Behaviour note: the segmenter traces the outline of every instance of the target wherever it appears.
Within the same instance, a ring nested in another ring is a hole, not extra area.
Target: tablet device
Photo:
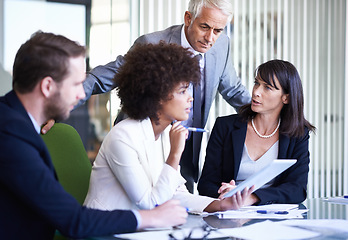
[[[254,191],[258,189],[284,171],[294,164],[295,164],[297,160],[295,159],[277,159],[275,160],[274,160],[268,165],[264,168],[258,172],[254,174],[239,184],[238,184],[236,188],[233,189],[224,195],[224,198],[229,197],[233,195],[238,191],[242,192],[243,191],[245,187],[250,187],[249,188],[255,185],[255,187]]]

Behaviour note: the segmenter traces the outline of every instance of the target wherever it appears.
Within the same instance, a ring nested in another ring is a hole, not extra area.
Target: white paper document
[[[292,210],[290,211],[286,214],[282,214],[270,213],[264,214],[258,213],[254,211],[243,211],[245,212],[240,211],[230,212],[230,211],[217,215],[219,218],[224,219],[303,219],[303,213],[305,213],[309,210],[305,209],[295,209],[297,210]]]
[[[270,205],[252,206],[243,207],[238,210],[232,210],[221,212],[215,213],[219,218],[228,219],[297,219],[303,219],[303,214],[309,210],[307,209],[298,209],[298,204],[268,204]]]
[[[300,228],[283,225],[278,222],[273,222],[268,220],[258,223],[257,223],[243,227],[238,228],[220,229],[219,231],[224,234],[228,236],[244,239],[251,240],[288,240],[307,239],[317,237],[321,235],[320,233]]]
[[[321,234],[319,233],[304,229],[285,225],[270,221],[265,221],[260,223],[256,223],[248,226],[236,228],[229,228],[219,229],[215,231],[210,232],[206,239],[220,238],[225,237],[233,237],[245,239],[256,240],[261,240],[265,239],[270,240],[286,240],[291,239],[291,240],[311,238],[317,237]],[[185,229],[172,230],[140,232],[135,233],[123,234],[118,234],[114,236],[126,239],[139,240],[159,239],[164,240],[171,239],[170,234],[179,240],[188,237],[191,231],[191,237],[195,239],[199,239],[203,237],[206,233],[198,231],[193,230],[189,228],[183,228]]]
[[[323,200],[325,201],[333,203],[344,204],[348,204],[348,199],[347,197],[343,197],[343,196],[341,197],[333,197],[325,199]]]
[[[284,171],[294,164],[295,164],[297,160],[295,159],[279,159],[281,160],[276,159],[267,166],[237,185],[237,187],[233,189],[224,195],[224,197],[229,197],[233,195],[239,191],[242,192],[245,188],[246,187],[250,188],[254,185],[255,186],[254,191],[258,189],[270,181]]]
[[[239,209],[244,210],[264,210],[283,211],[287,211],[291,210],[296,209],[299,207],[299,204],[269,204],[265,205],[260,205],[246,206]]]
[[[304,220],[287,220],[280,222],[285,225],[292,226],[306,227],[315,229],[316,228],[327,229],[331,229],[336,231],[340,231],[348,233],[348,220],[338,219],[308,219]]]
[[[193,228],[195,229],[189,228],[185,228],[181,229],[171,230],[158,231],[140,232],[124,234],[117,234],[113,236],[121,238],[123,239],[142,240],[153,240],[151,239],[158,240],[168,240],[172,239],[170,235],[174,237],[178,240],[183,240],[189,236],[189,234],[192,239],[207,239],[220,238],[227,237],[229,236],[224,234],[226,233],[220,231],[220,230],[211,231],[208,236],[204,236],[208,233],[202,231],[198,228]]]

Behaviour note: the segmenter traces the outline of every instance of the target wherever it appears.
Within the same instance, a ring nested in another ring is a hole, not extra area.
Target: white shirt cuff
[[[142,221],[140,213],[136,210],[131,210],[135,216],[137,221],[137,228],[138,230],[139,226],[141,226]]]

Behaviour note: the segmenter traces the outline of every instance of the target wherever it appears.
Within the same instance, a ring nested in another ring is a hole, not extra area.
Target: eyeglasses
[[[216,231],[218,229],[210,227],[210,226],[206,224],[200,227],[196,227],[191,229],[182,229],[178,228],[173,230],[173,232],[169,233],[170,240],[193,240],[197,239],[206,240],[208,236],[212,231]]]

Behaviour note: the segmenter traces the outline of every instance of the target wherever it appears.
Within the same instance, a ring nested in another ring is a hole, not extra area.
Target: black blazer
[[[201,177],[198,186],[198,190],[200,194],[212,197],[219,197],[218,190],[222,182],[229,182],[233,179],[236,179],[239,170],[247,129],[247,122],[242,122],[238,115],[231,115],[217,118],[210,137],[207,148],[205,161]],[[282,203],[300,203],[306,199],[306,195],[309,165],[309,153],[308,149],[309,133],[307,127],[305,134],[302,138],[290,138],[281,134],[279,137],[279,148],[278,159],[297,159],[297,162],[291,167],[275,178],[274,183],[268,188],[256,190],[254,193],[260,198],[259,204]]]
[[[0,99],[0,210],[0,239],[52,239],[56,228],[63,234],[73,238],[80,238],[91,236],[107,235],[112,233],[132,231],[136,230],[137,222],[134,214],[130,211],[124,211],[118,210],[109,212],[89,209],[80,205],[72,196],[65,191],[59,183],[47,149],[39,134],[35,131],[34,127],[26,111],[13,90]]]

